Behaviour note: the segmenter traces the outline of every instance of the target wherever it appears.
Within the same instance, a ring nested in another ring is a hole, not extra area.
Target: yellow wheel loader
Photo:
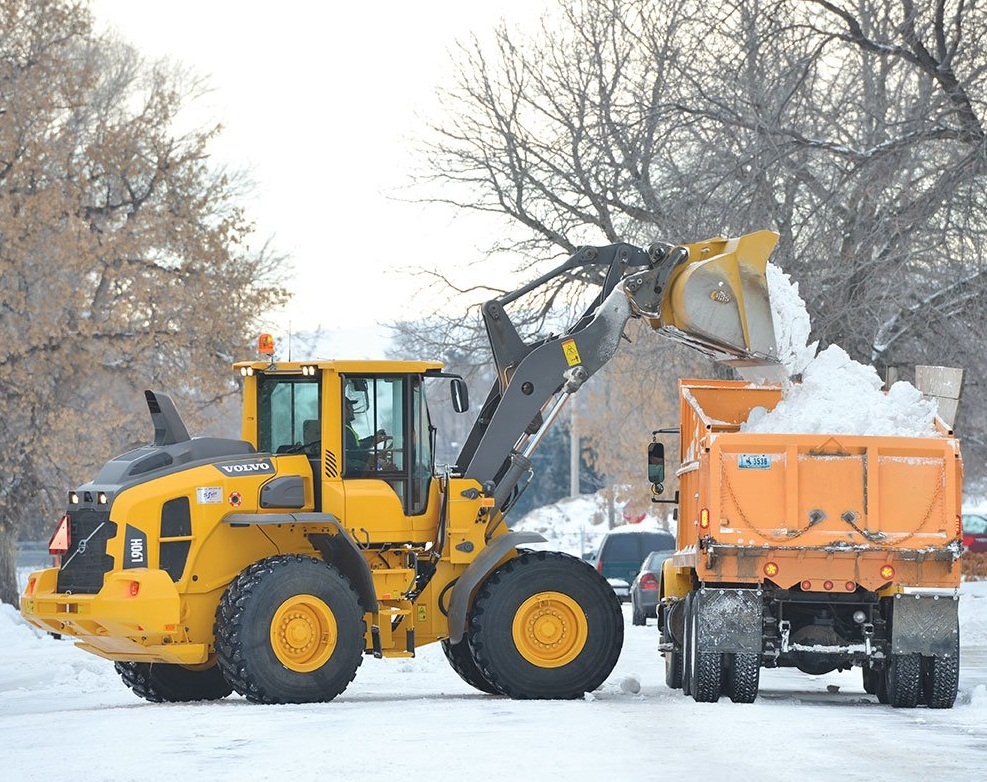
[[[475,689],[517,698],[572,699],[598,687],[612,671],[621,649],[624,617],[610,585],[588,563],[561,553],[524,549],[542,536],[511,530],[505,518],[531,476],[530,456],[571,395],[615,353],[629,317],[645,318],[654,329],[727,361],[773,362],[775,349],[764,267],[777,236],[761,233],[688,245],[583,247],[557,269],[515,292],[487,303],[482,309],[498,376],[454,465],[435,467],[435,433],[425,395],[437,383],[448,384],[456,411],[468,409],[466,383],[429,361],[275,361],[272,342],[262,339],[262,359],[233,365],[243,384],[242,440],[190,436],[169,396],[146,391],[155,440],[107,462],[92,481],[73,490],[50,544],[61,565],[30,574],[20,609],[32,625],[76,640],[79,647],[113,661],[124,682],[141,698],[161,702],[219,699],[234,690],[253,702],[274,703],[329,701],[345,690],[364,657],[410,657],[423,644],[440,642],[453,669]],[[525,342],[504,307],[542,285],[579,279],[599,283],[599,294],[565,334]]]

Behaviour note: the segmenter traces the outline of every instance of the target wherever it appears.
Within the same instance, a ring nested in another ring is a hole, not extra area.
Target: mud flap
[[[953,655],[957,647],[958,619],[958,597],[954,595],[912,594],[896,594],[892,601],[891,642],[891,653],[898,655],[920,654],[928,656],[949,657]]]
[[[762,653],[762,592],[755,589],[712,589],[702,588],[694,594],[694,604],[698,614],[698,648],[705,652],[730,653]]]

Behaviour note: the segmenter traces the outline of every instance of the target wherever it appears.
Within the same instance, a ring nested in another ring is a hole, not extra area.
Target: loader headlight
[[[69,497],[68,501],[70,505],[75,505],[79,504],[80,499],[78,493],[74,491],[69,492]]]
[[[241,367],[240,372],[241,376],[245,377],[252,376],[254,372],[252,367]]]
[[[104,505],[108,503],[108,496],[106,492],[100,491],[97,495],[97,504]]]

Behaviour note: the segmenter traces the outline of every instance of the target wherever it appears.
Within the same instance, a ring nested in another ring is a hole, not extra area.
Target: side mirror
[[[657,486],[661,486],[665,479],[664,446],[661,442],[654,441],[648,445],[648,478],[649,482]]]
[[[464,380],[460,378],[453,378],[450,382],[451,399],[454,411],[458,413],[462,413],[468,411],[469,407],[468,388]]]

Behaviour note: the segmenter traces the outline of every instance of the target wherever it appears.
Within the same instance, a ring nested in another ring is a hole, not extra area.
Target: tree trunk
[[[16,574],[17,554],[16,537],[8,532],[0,536],[0,601],[18,607],[19,603],[19,594]]]

